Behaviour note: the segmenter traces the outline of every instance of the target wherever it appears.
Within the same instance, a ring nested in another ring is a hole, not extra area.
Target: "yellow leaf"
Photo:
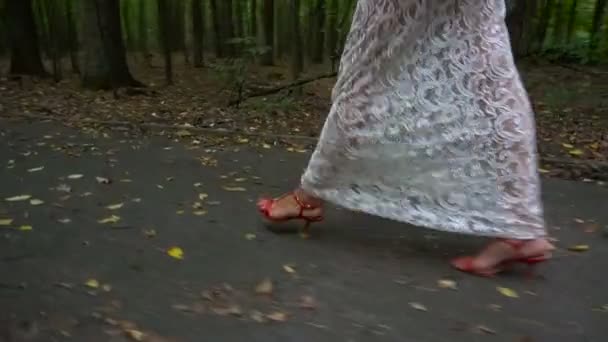
[[[238,139],[238,142],[241,143],[248,143],[249,141],[250,140],[246,138],[245,138]]]
[[[282,322],[286,321],[288,317],[286,313],[277,311],[267,315],[266,317],[271,320],[277,322]]]
[[[33,196],[29,195],[16,195],[18,196],[8,197],[10,198],[5,198],[6,201],[11,202],[21,201],[25,201],[31,198]]]
[[[283,269],[288,273],[292,274],[296,273],[296,271],[294,267],[289,265],[283,265]]]
[[[85,284],[87,287],[96,289],[99,288],[100,284],[98,280],[94,279],[88,279],[85,283]]]
[[[182,260],[184,258],[184,254],[183,250],[179,247],[172,247],[168,249],[167,254],[172,257],[176,259]]]
[[[41,171],[44,169],[44,166],[39,166],[41,167],[31,168],[27,170],[27,171],[31,173]]]
[[[414,302],[408,304],[415,309],[421,311],[428,311],[427,307],[422,304]]]
[[[271,145],[265,143],[261,146],[266,149],[270,149],[271,147]]]
[[[35,206],[39,205],[44,204],[44,201],[43,201],[39,199],[31,199],[30,202],[31,205]]]
[[[576,252],[584,252],[589,250],[591,248],[587,245],[576,245],[569,247],[568,250]]]
[[[208,199],[208,194],[204,193],[200,193],[198,196],[198,198],[202,201],[204,201],[207,197]]]
[[[584,154],[585,153],[581,150],[579,149],[575,149],[568,152],[570,153],[570,154],[575,156],[579,156]]]
[[[68,175],[67,178],[73,180],[79,179],[84,177],[84,175],[80,174],[70,174],[72,175]]]
[[[457,289],[457,285],[455,281],[448,279],[442,279],[438,281],[438,286],[441,288],[451,289],[455,290]]]
[[[33,230],[33,227],[30,225],[23,225],[18,228],[18,229],[22,231],[29,231]]]
[[[148,230],[144,230],[144,235],[148,238],[152,238],[156,236],[157,234],[156,230],[152,229]]]
[[[126,331],[125,329],[125,334],[130,338],[135,341],[144,341],[146,335],[142,332],[138,330],[132,329],[127,329]]]
[[[242,187],[236,187],[224,186],[223,189],[227,191],[236,192],[242,192],[246,191],[246,189]]]
[[[98,223],[103,224],[111,223],[115,223],[119,221],[121,217],[114,215],[109,216],[109,217],[98,220]]]
[[[0,219],[0,226],[8,226],[12,224],[13,220],[14,219]]]
[[[575,147],[572,145],[567,143],[563,143],[562,146],[568,149],[572,149]]]
[[[176,214],[181,215],[182,215],[186,212],[183,210],[178,210],[177,209]]]
[[[179,130],[181,131],[177,131],[176,134],[179,137],[188,137],[192,135],[189,131],[185,130]]]
[[[240,177],[242,178],[237,178],[233,181],[238,182],[243,182],[247,180],[247,178],[246,178]]]
[[[507,297],[514,298],[519,298],[519,295],[513,290],[509,288],[501,287],[497,287],[498,292]]]
[[[196,210],[198,211],[194,211],[193,214],[197,216],[203,216],[207,214],[207,211],[205,210]]]
[[[539,168],[539,172],[542,173],[549,173],[550,171],[551,170],[543,169],[544,168]]]
[[[271,295],[273,292],[274,287],[272,281],[268,278],[267,278],[263,280],[258,284],[257,284],[255,289],[255,293],[263,295]]]
[[[107,209],[112,210],[117,210],[123,207],[124,203],[116,203],[118,204],[114,204],[106,206]]]

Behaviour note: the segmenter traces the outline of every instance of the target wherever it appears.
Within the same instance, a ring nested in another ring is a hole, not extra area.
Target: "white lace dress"
[[[478,235],[526,239],[545,236],[538,176],[534,117],[527,95],[514,64],[506,26],[504,0],[359,0],[341,61],[338,79],[332,94],[333,105],[324,127],[317,147],[302,178],[303,189],[321,198],[346,208],[429,228]]]

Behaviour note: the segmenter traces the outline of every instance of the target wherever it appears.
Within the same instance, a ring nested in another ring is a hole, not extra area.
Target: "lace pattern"
[[[350,209],[433,229],[479,235],[526,239],[545,235],[537,166],[534,116],[528,98],[514,63],[504,18],[505,0],[359,0],[340,65],[338,79],[332,93],[332,107],[325,124],[317,147],[302,178],[302,188],[316,196]]]

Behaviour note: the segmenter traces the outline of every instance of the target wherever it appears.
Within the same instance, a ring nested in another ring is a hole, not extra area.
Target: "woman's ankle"
[[[315,207],[319,207],[323,205],[323,201],[320,199],[308,193],[304,190],[300,188],[299,188],[295,190],[295,193],[298,198],[301,202]]]

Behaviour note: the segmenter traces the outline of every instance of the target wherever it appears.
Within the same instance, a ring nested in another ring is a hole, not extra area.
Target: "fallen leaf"
[[[10,202],[25,201],[31,198],[33,196],[29,195],[18,195],[16,196],[5,198],[6,201]]]
[[[482,325],[478,325],[476,328],[477,331],[485,334],[494,335],[496,334],[496,331],[486,326]]]
[[[69,218],[62,218],[57,220],[59,223],[66,224],[71,222],[71,219]]]
[[[513,290],[509,288],[503,287],[498,287],[496,288],[498,292],[507,297],[514,298],[519,298],[519,296],[516,291]]]
[[[8,226],[12,224],[13,220],[14,219],[0,219],[0,226]]]
[[[589,250],[591,248],[587,245],[582,244],[580,245],[569,246],[568,250],[575,252],[584,252]]]
[[[175,310],[185,312],[191,312],[192,310],[188,305],[182,304],[174,304],[170,307]]]
[[[202,183],[200,182],[196,182],[198,183],[194,183],[193,186],[196,187],[201,187],[202,185]]]
[[[179,247],[172,247],[167,250],[167,254],[172,257],[176,259],[181,260],[184,258],[184,254],[183,250]]]
[[[177,136],[182,138],[184,137],[188,137],[192,136],[192,133],[186,130],[179,130],[181,131],[177,131],[176,134]]]
[[[427,307],[420,303],[414,302],[412,302],[408,304],[413,308],[420,311],[424,311],[424,312],[428,311]]]
[[[457,290],[457,284],[455,281],[448,279],[442,279],[438,281],[438,286],[441,288],[456,290]]]
[[[144,333],[138,330],[132,329],[127,329],[126,331],[125,329],[125,334],[130,338],[135,341],[144,341],[144,340],[146,336]]]
[[[108,178],[102,177],[97,176],[96,179],[97,183],[102,184],[110,184],[111,182],[112,181]]]
[[[288,316],[286,313],[278,311],[266,315],[266,316],[268,319],[276,322],[283,322],[287,321],[288,317]]]
[[[112,210],[116,210],[121,209],[124,205],[124,203],[116,203],[118,204],[114,204],[106,206],[107,209]]]
[[[242,187],[235,187],[227,186],[223,186],[222,188],[227,191],[234,192],[242,192],[246,191],[246,189]]]
[[[234,304],[227,307],[217,307],[211,308],[212,311],[217,314],[223,316],[231,315],[236,316],[242,316],[243,312],[241,308],[238,305]]]
[[[204,193],[200,193],[198,196],[198,198],[202,201],[203,201],[208,198],[208,194]]]
[[[259,323],[263,323],[267,321],[267,320],[263,313],[259,311],[255,310],[250,312],[250,318],[254,321]]]
[[[304,309],[307,309],[312,310],[316,309],[318,305],[316,300],[311,296],[302,296],[300,300],[299,306]]]
[[[539,168],[539,172],[545,174],[550,172],[551,171],[543,168]]]
[[[44,201],[43,201],[39,199],[31,199],[30,202],[31,205],[36,206],[44,204]]]
[[[115,215],[111,215],[111,216],[98,220],[98,223],[102,224],[113,223],[117,223],[121,219],[120,217]]]
[[[574,220],[576,223],[583,224],[585,223],[585,221],[579,218],[575,218]]]
[[[296,271],[294,267],[289,265],[283,265],[283,269],[288,273],[292,274],[296,273]]]
[[[271,295],[273,292],[273,288],[274,290],[273,282],[268,278],[263,279],[260,283],[256,285],[255,289],[255,293],[257,294],[264,295]]]
[[[144,230],[144,234],[147,238],[151,238],[156,237],[157,233],[156,230],[152,229],[148,230]]]
[[[85,286],[95,289],[99,288],[100,284],[98,280],[94,279],[89,279],[85,282]]]
[[[579,149],[573,149],[575,150],[571,150],[570,149],[569,154],[576,156],[579,156],[584,154],[585,153],[581,150]]]
[[[72,190],[70,186],[66,184],[61,184],[56,187],[56,189],[57,191],[70,193]]]
[[[31,173],[36,172],[42,171],[44,168],[44,166],[40,166],[40,167],[31,168],[27,170],[27,171]]]
[[[29,231],[33,230],[33,227],[30,225],[21,225],[18,229],[18,230],[23,231]]]
[[[565,143],[563,143],[562,146],[568,149],[572,149],[575,147],[571,144]]]
[[[256,235],[251,233],[249,233],[245,235],[245,239],[249,240],[253,240],[256,239]]]
[[[270,149],[272,146],[268,144],[265,143],[261,146],[266,149]]]
[[[80,174],[72,174],[67,176],[67,179],[74,180],[80,179],[84,177],[84,175]]]
[[[207,214],[207,211],[205,210],[196,210],[198,211],[194,211],[193,214],[197,216],[203,216]]]
[[[247,180],[247,178],[241,177],[242,178],[237,178],[233,180],[236,182],[243,182]]]

